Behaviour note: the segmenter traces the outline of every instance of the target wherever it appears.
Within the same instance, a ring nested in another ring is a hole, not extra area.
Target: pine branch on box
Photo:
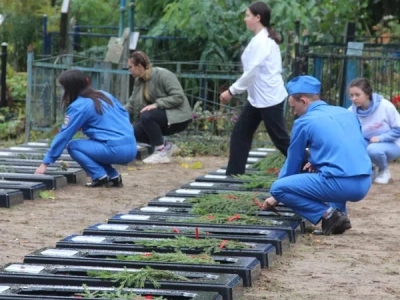
[[[226,191],[216,194],[209,194],[202,195],[198,197],[193,198],[189,198],[186,202],[190,203],[195,204],[217,200],[224,200],[222,201],[231,200],[240,202],[259,197],[268,197],[269,195],[268,193],[252,192],[254,193],[248,192],[235,192],[237,191],[230,192]]]
[[[146,261],[172,263],[177,262],[181,263],[204,264],[219,264],[211,256],[206,254],[192,255],[188,255],[179,251],[175,253],[158,253],[154,252],[148,253],[143,253],[130,256],[118,255],[117,258],[118,260],[131,261]]]
[[[234,216],[227,214],[221,214],[215,213],[217,214],[211,214],[202,216],[186,218],[180,218],[168,217],[165,222],[174,222],[197,223],[220,224],[248,225],[263,225],[270,226],[275,225],[273,221],[261,219],[255,216],[250,216],[241,214],[239,215],[235,214]],[[238,215],[240,217],[233,218]]]
[[[143,240],[135,241],[135,245],[141,245],[146,247],[165,248],[171,248],[179,252],[181,248],[192,249],[198,250],[210,255],[211,254],[219,252],[224,249],[248,249],[254,246],[245,243],[231,240],[227,241],[219,239],[211,238],[198,239],[194,239],[182,236],[178,236],[174,239]]]
[[[161,284],[157,281],[163,280],[190,281],[189,279],[183,276],[177,275],[170,271],[156,270],[149,267],[144,268],[136,272],[128,271],[125,267],[125,270],[121,272],[99,271],[87,271],[88,276],[102,279],[115,281],[120,284],[120,287],[125,288],[144,288],[146,282],[151,283],[155,288],[159,288]]]
[[[264,158],[253,164],[252,167],[259,170],[264,172],[270,170],[272,171],[275,170],[279,171],[283,166],[286,159],[286,158],[283,154],[278,151],[269,154]]]
[[[245,215],[255,215],[259,212],[262,207],[262,204],[258,198],[262,194],[258,193],[235,192],[237,193],[227,193],[207,195],[198,198],[194,198],[193,202],[197,202],[193,206],[191,212],[193,214],[202,216],[212,214],[217,214],[221,212],[230,215],[238,214]]]
[[[246,175],[248,174],[239,175],[236,177],[244,181],[243,185],[245,188],[250,190],[258,188],[269,189],[274,182],[275,181],[276,181],[278,177],[277,174],[269,173],[262,175],[256,174],[252,174]]]

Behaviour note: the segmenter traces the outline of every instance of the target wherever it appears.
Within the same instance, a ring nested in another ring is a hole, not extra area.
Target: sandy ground
[[[367,198],[360,202],[349,204],[349,214],[353,228],[344,235],[324,237],[308,234],[300,237],[297,243],[262,274],[255,287],[247,290],[246,295],[248,300],[272,299],[400,299],[400,240],[398,232],[400,205],[400,185],[396,179],[400,179],[400,165],[394,164],[391,168],[395,182],[386,186],[373,186]],[[225,164],[226,158],[210,157],[195,158],[189,163],[199,161],[203,163],[203,169],[190,169],[182,167],[180,162],[159,166],[149,166],[136,163],[120,169],[125,185],[124,189],[88,189],[84,187],[71,185],[61,190],[56,191],[56,199],[28,201],[10,209],[0,209],[0,265],[12,262],[21,262],[26,254],[45,246],[54,247],[56,242],[71,234],[82,233],[83,229],[92,224],[105,221],[110,217],[121,212],[127,212],[132,208],[144,205],[154,198],[182,185],[198,176],[203,175]]]

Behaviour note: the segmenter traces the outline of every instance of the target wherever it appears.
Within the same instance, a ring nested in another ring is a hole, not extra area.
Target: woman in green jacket
[[[133,122],[135,136],[137,142],[141,142],[149,144],[155,147],[155,152],[142,162],[152,164],[161,163],[170,163],[170,157],[177,151],[177,147],[171,143],[166,141],[163,136],[167,136],[185,130],[192,119],[192,113],[190,105],[175,74],[166,69],[152,66],[146,54],[140,51],[135,51],[130,56],[128,63],[128,68],[131,74],[135,79],[132,95],[125,106],[130,115]]]

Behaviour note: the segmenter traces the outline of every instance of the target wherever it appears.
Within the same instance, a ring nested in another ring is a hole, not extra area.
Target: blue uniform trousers
[[[86,172],[93,180],[95,180],[107,175],[111,178],[114,178],[118,176],[118,172],[112,166],[112,164],[127,164],[133,160],[136,156],[137,149],[135,140],[131,139],[128,139],[124,141],[112,141],[104,142],[88,139],[81,139],[77,140],[73,140],[69,143],[67,148],[70,155]]]
[[[368,192],[371,186],[371,175],[364,175],[349,177],[326,177],[319,173],[301,173],[303,174],[292,175],[279,179],[272,184],[270,191],[271,195],[279,202],[283,203],[295,212],[309,221],[314,224],[318,223],[329,206],[337,208],[346,213],[346,201],[356,202],[364,198]]]

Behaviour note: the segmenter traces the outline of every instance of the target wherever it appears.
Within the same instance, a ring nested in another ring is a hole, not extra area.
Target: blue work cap
[[[319,80],[314,77],[306,75],[307,76],[299,76],[293,79],[287,83],[286,88],[288,92],[289,96],[296,94],[318,94],[319,96],[320,92],[321,84]]]

